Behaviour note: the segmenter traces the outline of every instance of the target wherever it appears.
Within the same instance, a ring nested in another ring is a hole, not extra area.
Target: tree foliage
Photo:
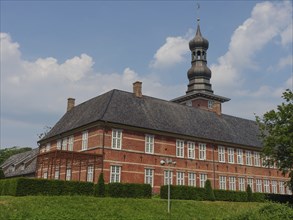
[[[253,201],[253,195],[252,190],[249,184],[248,184],[246,189],[247,197],[247,201],[249,202]]]
[[[210,179],[206,180],[204,188],[205,188],[206,192],[206,200],[211,201],[215,201],[215,197],[214,192],[211,185],[211,181],[209,180]]]
[[[32,150],[32,148],[28,147],[24,147],[22,148],[14,146],[15,147],[10,148],[0,149],[0,165],[7,159],[11,156],[15,155],[16,154],[21,153]]]
[[[4,179],[5,177],[4,173],[1,167],[0,168],[0,179]]]
[[[283,94],[284,102],[280,105],[278,105],[276,110],[272,110],[264,114],[263,117],[255,117],[260,129],[261,137],[263,144],[263,157],[267,157],[270,158],[266,160],[266,165],[272,165],[273,163],[277,163],[278,169],[282,171],[283,175],[289,174],[289,177],[292,179],[288,182],[288,186],[292,189],[293,185],[293,128],[293,94],[291,90],[287,89]]]
[[[101,197],[105,197],[105,184],[103,174],[102,172],[99,176],[98,182],[96,188],[96,193],[95,191],[96,196]]]

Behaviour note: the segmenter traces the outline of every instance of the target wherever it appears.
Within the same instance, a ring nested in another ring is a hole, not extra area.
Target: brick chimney
[[[137,81],[133,83],[133,92],[136,97],[142,97],[142,82]]]
[[[67,112],[71,110],[75,105],[75,99],[73,98],[68,98],[67,105]]]
[[[219,102],[215,102],[213,105],[213,110],[217,115],[221,115],[222,114],[221,111],[221,103]]]

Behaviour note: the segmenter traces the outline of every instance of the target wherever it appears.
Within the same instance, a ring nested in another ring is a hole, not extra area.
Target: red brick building
[[[188,71],[189,84],[186,95],[169,101],[143,95],[141,82],[134,82],[133,87],[133,93],[117,90],[113,90],[75,106],[74,99],[68,99],[68,105],[66,113],[43,139],[39,141],[40,151],[37,162],[36,177],[41,178],[88,181],[97,182],[100,172],[104,173],[105,182],[150,183],[154,192],[159,192],[160,185],[167,184],[169,180],[174,185],[186,185],[203,187],[206,179],[210,179],[214,188],[218,189],[237,190],[244,191],[249,183],[255,192],[288,194],[292,192],[283,184],[289,178],[283,176],[276,166],[266,167],[262,165],[263,161],[260,157],[261,143],[258,137],[259,131],[255,121],[222,114],[221,105],[230,99],[214,94],[210,82],[211,72],[207,65],[206,55],[209,44],[202,36],[198,24],[197,33],[189,44],[192,56],[191,67]],[[172,159],[176,164],[162,164],[161,160]],[[169,168],[172,172],[169,179]]]

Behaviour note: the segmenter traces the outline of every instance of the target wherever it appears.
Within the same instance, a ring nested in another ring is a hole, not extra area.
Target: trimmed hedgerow
[[[108,194],[110,197],[129,198],[151,198],[152,194],[152,189],[150,185],[148,184],[142,184],[122,183],[109,183],[108,186]]]
[[[246,202],[247,200],[247,193],[245,192],[234,191],[222,190],[216,190],[218,189],[214,190],[215,197],[217,201],[225,201],[242,202]]]
[[[9,179],[1,180],[0,187],[0,195],[24,196],[29,195],[94,195],[94,183],[82,182],[69,181],[53,180],[38,179],[20,178],[16,178],[14,179]]]
[[[176,186],[170,185],[170,197],[173,199],[192,200],[197,200],[201,201],[202,200],[206,200],[206,195],[205,190],[204,188],[200,188],[188,186]],[[160,195],[161,199],[167,199],[168,197],[168,185],[163,185],[165,186],[161,186],[160,191]]]
[[[292,195],[276,194],[265,194],[265,198],[270,201],[282,203],[288,203],[293,204],[293,197]]]

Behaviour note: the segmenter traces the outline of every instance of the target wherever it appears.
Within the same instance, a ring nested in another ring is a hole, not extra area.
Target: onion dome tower
[[[189,44],[189,48],[191,52],[191,68],[188,70],[187,75],[189,82],[187,90],[186,95],[176,98],[170,101],[190,106],[197,108],[200,108],[215,112],[219,115],[221,115],[221,103],[231,100],[225,97],[216,95],[213,93],[212,86],[210,81],[212,74],[211,70],[207,67],[207,51],[209,47],[209,41],[202,36],[199,23],[200,19],[197,19],[197,29],[196,34],[194,38],[190,40]]]

